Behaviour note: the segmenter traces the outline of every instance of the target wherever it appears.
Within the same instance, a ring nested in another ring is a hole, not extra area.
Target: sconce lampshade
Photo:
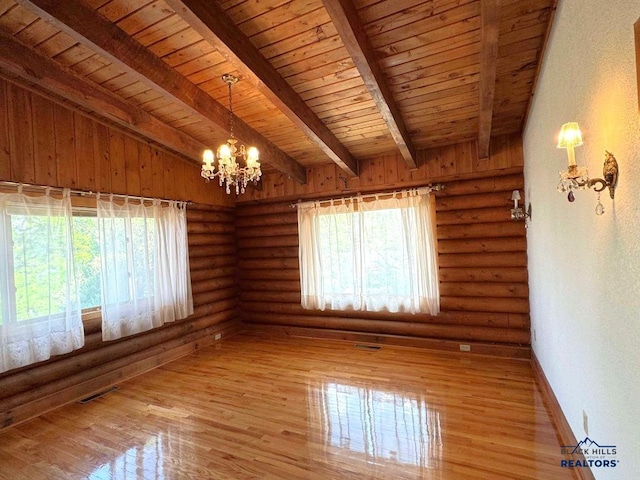
[[[513,190],[511,200],[514,201],[519,201],[521,200],[521,196],[519,190]]]
[[[582,134],[579,127],[578,123],[574,122],[569,122],[562,125],[558,140],[557,148],[570,148],[582,145],[583,143]]]

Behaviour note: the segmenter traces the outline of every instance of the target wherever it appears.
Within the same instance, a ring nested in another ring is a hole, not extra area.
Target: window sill
[[[94,308],[90,309],[83,310],[82,317],[83,326],[85,331],[85,335],[101,331],[102,323],[101,308]]]

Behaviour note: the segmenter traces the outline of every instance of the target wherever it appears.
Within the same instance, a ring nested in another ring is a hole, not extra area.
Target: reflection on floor
[[[166,441],[163,434],[149,437],[145,444],[140,447],[131,447],[126,452],[112,460],[97,467],[89,476],[89,480],[98,480],[115,478],[120,479],[133,479],[138,478],[138,472],[143,478],[162,479],[169,478],[165,473],[163,458],[167,457],[165,450],[165,445]]]
[[[120,385],[120,389],[85,405],[74,404],[0,433],[0,479],[232,479],[467,479],[571,479],[571,470],[560,468],[561,450],[527,362],[494,358],[388,347],[378,351],[362,351],[347,343],[302,339],[271,339],[243,334],[201,351]]]
[[[310,417],[313,425],[323,425],[324,438],[318,440],[326,446],[326,451],[339,452],[344,449],[361,455],[367,463],[390,462],[420,467],[420,470],[431,467],[436,468],[441,454],[442,442],[439,412],[429,409],[425,398],[406,392],[385,391],[369,387],[327,382],[320,385],[309,388]]]

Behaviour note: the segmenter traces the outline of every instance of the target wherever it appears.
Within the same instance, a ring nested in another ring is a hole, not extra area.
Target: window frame
[[[0,300],[1,304],[0,311],[2,319],[8,319],[7,324],[17,323],[16,299],[15,275],[8,276],[0,275]],[[0,247],[0,271],[14,272],[13,239],[10,221],[10,216],[0,214]],[[13,292],[13,302],[9,298],[9,292]],[[4,324],[4,320],[0,323]]]

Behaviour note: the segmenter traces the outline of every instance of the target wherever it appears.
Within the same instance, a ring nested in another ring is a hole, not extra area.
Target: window
[[[127,199],[122,202],[114,202],[112,196],[107,197],[99,195],[97,201],[101,255],[102,313],[102,334],[104,340],[111,340],[145,331],[190,315],[193,311],[188,254],[185,204],[174,202],[163,205],[156,199],[151,204]]]
[[[67,287],[64,280],[66,270],[63,266],[66,255],[57,247],[49,247],[48,235],[52,223],[61,222],[61,217],[47,217],[45,212],[22,213],[16,209],[11,209],[4,220],[5,229],[3,236],[4,244],[14,247],[7,254],[11,257],[9,262],[14,274],[8,276],[9,288],[4,290],[0,305],[6,305],[8,309],[0,319],[20,321],[31,320],[53,313],[60,313],[64,308],[64,291]],[[95,209],[72,208],[73,251],[76,281],[81,310],[93,309],[101,307],[101,261],[99,237],[99,225]],[[129,283],[135,283],[138,299],[152,296],[148,278],[144,278],[145,254],[153,269],[154,256],[153,247],[153,225],[147,220],[134,218],[132,222],[131,243],[134,250],[134,274],[107,294],[108,303],[125,303],[131,301],[132,288]],[[114,247],[118,252],[115,262],[121,267],[127,262],[127,237],[123,219],[118,219],[115,226]],[[52,280],[45,282],[41,280],[49,275],[49,258],[55,258]],[[145,238],[148,229],[152,238]]]
[[[61,199],[51,197],[48,188],[45,195],[33,197],[22,194],[21,187],[17,193],[0,195],[0,372],[48,359],[52,355],[67,353],[84,346],[84,333],[82,323],[73,250],[71,206],[69,191],[65,190]]]
[[[5,226],[3,238],[4,244],[8,250],[7,267],[13,270],[13,275],[7,277],[7,288],[3,290],[3,323],[14,321],[22,322],[63,312],[66,306],[66,278],[70,267],[66,261],[66,222],[63,216],[47,216],[47,209],[33,208],[30,214],[22,209],[13,207],[7,211],[3,222]]]
[[[103,340],[111,340],[141,332],[190,315],[193,311],[188,256],[185,207],[177,202],[113,200],[113,196],[98,196],[96,208],[72,208],[69,190],[65,188],[62,199],[47,194],[40,196],[26,196],[20,190],[15,194],[0,194],[0,372],[46,359],[55,354],[67,353],[84,345],[84,336],[81,319],[81,309],[101,309]]]
[[[439,310],[437,271],[429,192],[413,190],[384,198],[377,196],[370,202],[361,197],[325,202],[309,202],[298,205],[300,248],[300,270],[302,294],[302,306],[309,309],[362,310],[437,314]]]
[[[74,254],[78,284],[80,304],[83,310],[101,307],[101,296],[100,277],[101,269],[100,248],[98,234],[98,222],[95,209],[73,209],[73,238]]]
[[[13,207],[4,214],[2,234],[3,245],[13,247],[7,253],[8,265],[14,272],[6,278],[9,284],[0,301],[8,309],[3,311],[0,321],[12,319],[16,321],[24,321],[63,311],[66,285],[64,279],[66,275],[64,244],[56,242],[50,246],[51,225],[59,225],[64,221],[62,217],[47,217],[45,211],[33,211],[29,214]],[[100,307],[100,252],[98,242],[97,220],[93,211],[93,217],[74,216],[72,220],[73,236],[73,249],[81,309]],[[43,281],[49,274],[49,258],[55,258],[51,281]]]

